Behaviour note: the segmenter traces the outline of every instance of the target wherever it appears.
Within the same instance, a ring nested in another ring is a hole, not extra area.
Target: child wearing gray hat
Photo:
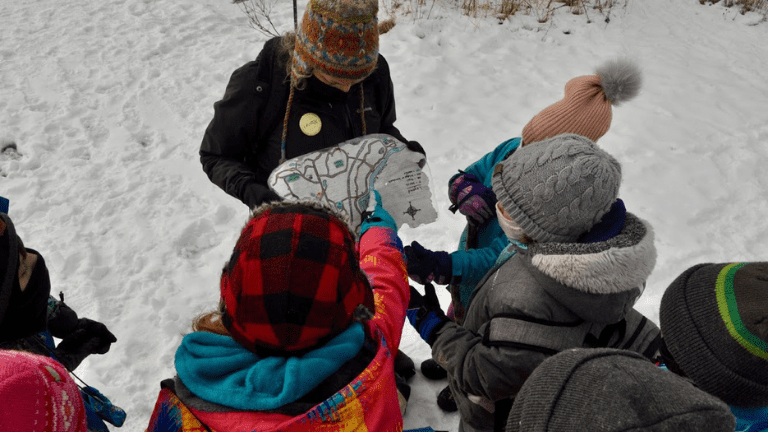
[[[633,308],[655,264],[656,255],[651,225],[628,212],[616,234],[588,242],[578,241],[593,230],[616,203],[621,179],[620,163],[585,136],[564,134],[521,148],[496,166],[493,176],[493,189],[498,199],[496,210],[499,222],[511,243],[477,287],[469,300],[463,325],[450,321],[443,313],[432,286],[428,284],[425,296],[412,288],[408,319],[432,349],[432,356],[447,372],[450,387],[460,412],[460,431],[466,432],[502,430],[513,400],[523,384],[537,366],[548,357],[566,349],[582,347],[611,347],[631,350],[652,358],[659,343],[659,329]]]
[[[697,388],[692,382],[661,370],[641,355],[627,350],[605,349],[575,349],[562,352],[544,361],[533,373],[522,387],[515,400],[506,425],[506,432],[622,432],[626,431],[647,432],[730,432],[734,430],[735,420],[725,403]]]
[[[663,338],[661,357],[667,369],[689,378],[701,389],[719,398],[729,405],[737,420],[736,432],[768,432],[768,262],[742,262],[735,263],[699,264],[687,269],[674,280],[663,295],[660,308],[660,321]]]
[[[499,255],[510,243],[500,226],[495,209],[497,198],[492,189],[493,167],[519,148],[565,133],[575,133],[597,142],[611,128],[613,108],[638,96],[642,81],[641,70],[636,63],[626,58],[618,58],[606,62],[597,67],[594,74],[575,77],[566,83],[563,98],[535,115],[522,130],[521,135],[504,141],[482,157],[451,177],[448,183],[448,196],[451,203],[450,210],[466,216],[467,222],[455,251],[430,250],[417,241],[405,247],[409,277],[419,283],[448,284],[452,300],[446,315],[462,324],[470,296],[477,284],[492,267]],[[421,373],[429,379],[443,379],[446,372],[431,358],[421,363]],[[447,386],[438,396],[437,401],[439,407],[447,411],[457,410]],[[614,220],[623,218],[623,206],[619,200],[608,218]]]

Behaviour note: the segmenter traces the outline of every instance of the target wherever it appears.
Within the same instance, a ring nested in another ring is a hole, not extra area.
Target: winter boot
[[[405,415],[408,400],[410,396],[411,391],[411,387],[407,384],[402,376],[395,374],[395,380],[397,391],[398,399],[401,415]]]
[[[433,359],[427,359],[420,364],[421,372],[423,376],[431,380],[439,380],[443,379],[447,377],[447,371],[441,366]]]
[[[451,388],[447,386],[437,395],[437,405],[444,411],[449,413],[456,412],[458,408],[452,393]]]
[[[412,359],[402,352],[403,351],[398,350],[397,354],[394,360],[394,368],[395,374],[403,378],[407,381],[415,375],[415,365]]]

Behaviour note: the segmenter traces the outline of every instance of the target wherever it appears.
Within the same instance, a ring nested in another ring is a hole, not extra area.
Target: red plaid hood
[[[328,210],[315,204],[297,203],[281,203],[258,208],[243,230],[221,278],[221,297],[225,308],[223,321],[235,340],[260,355],[296,354],[320,345],[347,328],[352,321],[355,309],[361,304],[374,311],[373,293],[364,273],[360,270],[354,237],[347,224]]]

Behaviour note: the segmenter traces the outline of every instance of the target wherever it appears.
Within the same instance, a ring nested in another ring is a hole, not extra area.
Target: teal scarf
[[[230,337],[206,332],[193,332],[184,337],[175,355],[175,367],[180,380],[196,395],[205,400],[237,409],[258,411],[275,409],[297,400],[313,389],[324,380],[339,370],[342,365],[357,355],[364,343],[365,336],[362,324],[355,322],[346,330],[322,346],[300,357],[271,357],[261,358],[241,345]]]

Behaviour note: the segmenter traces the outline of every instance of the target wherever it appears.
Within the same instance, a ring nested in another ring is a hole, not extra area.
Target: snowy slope
[[[245,207],[210,183],[200,168],[196,150],[232,70],[256,56],[266,37],[250,28],[242,11],[225,0],[117,0],[106,2],[79,0],[37,0],[30,2],[2,2],[0,22],[0,150],[13,142],[18,150],[0,153],[0,194],[11,199],[10,213],[24,242],[46,256],[54,286],[80,314],[105,322],[120,340],[107,355],[90,358],[77,373],[129,412],[124,431],[142,431],[146,426],[162,379],[173,375],[173,354],[194,315],[217,306],[218,276],[248,215]],[[596,10],[576,17],[561,9],[549,23],[539,24],[534,17],[519,16],[500,24],[494,19],[469,19],[437,3],[429,14],[400,16],[396,28],[381,38],[381,51],[391,64],[401,132],[424,145],[441,207],[437,223],[400,232],[405,243],[416,239],[429,248],[451,250],[457,243],[463,220],[447,211],[447,178],[508,138],[517,136],[533,114],[561,98],[566,80],[592,72],[600,62],[621,54],[637,59],[644,69],[645,85],[639,97],[614,110],[613,128],[599,142],[623,163],[624,179],[621,194],[629,209],[655,226],[658,264],[637,307],[657,322],[660,296],[673,277],[698,262],[768,259],[768,202],[764,199],[768,178],[764,167],[768,157],[768,25],[756,14],[741,15],[720,6],[700,6],[698,0],[627,0],[626,6],[613,8],[609,24]],[[417,375],[404,426],[457,430],[457,415],[444,415],[435,405],[435,394],[446,384],[427,382]],[[429,348],[407,327],[402,348],[418,362],[429,357]],[[274,14],[283,31],[292,26],[291,2],[280,2]]]

